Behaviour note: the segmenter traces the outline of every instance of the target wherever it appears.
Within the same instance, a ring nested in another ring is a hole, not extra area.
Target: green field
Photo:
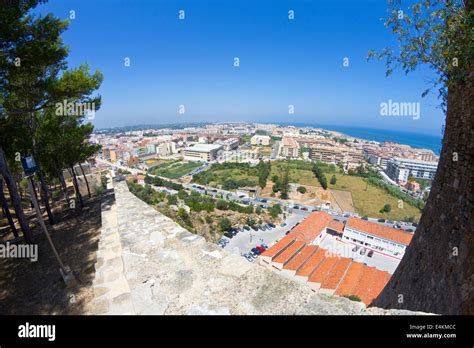
[[[235,188],[237,186],[241,187],[246,186],[255,186],[258,182],[258,168],[245,163],[234,163],[229,162],[222,164],[214,164],[209,168],[193,177],[193,182],[200,184],[207,185],[215,187],[219,186],[223,186],[230,181],[235,181],[234,185],[229,186],[230,189]]]
[[[301,169],[296,168],[290,165],[289,176],[291,183],[298,183],[302,185],[315,186],[320,186],[312,171],[311,170]],[[273,175],[281,176],[284,167],[286,163],[282,161],[276,161],[272,162],[270,175],[268,176],[270,181]]]
[[[346,191],[350,191],[352,194],[354,205],[358,213],[364,216],[374,217],[395,220],[400,220],[406,217],[414,216],[418,220],[420,219],[421,213],[419,209],[404,202],[402,208],[398,208],[398,199],[390,195],[382,189],[367,184],[362,177],[345,175],[337,173],[336,176],[337,180],[335,185],[328,184],[328,188],[331,189]],[[385,204],[391,204],[391,213],[381,213],[379,212]],[[327,180],[329,184],[332,174],[326,174]]]
[[[398,207],[398,198],[392,196],[381,188],[367,184],[363,177],[345,175],[341,174],[338,169],[332,169],[337,171],[336,176],[337,180],[335,185],[329,184],[333,173],[325,173],[328,184],[328,189],[338,190],[351,192],[355,209],[360,215],[395,220],[401,220],[405,218],[413,216],[419,221],[421,213],[419,209],[404,202],[401,208]],[[245,180],[255,181],[255,186],[258,182],[258,171],[256,167],[251,167],[247,164],[228,163],[223,165],[214,165],[208,170],[200,174],[195,182],[212,186],[223,185],[226,181],[231,179],[236,181]],[[284,166],[289,166],[289,170],[290,182],[304,185],[320,187],[321,186],[311,170],[313,164],[301,161],[276,161],[272,162],[270,174],[267,181],[271,183],[271,178],[275,175],[281,177]],[[390,204],[392,210],[388,213],[379,213],[385,204]]]
[[[168,161],[156,167],[150,169],[149,171],[151,174],[160,176],[172,179],[176,179],[181,177],[185,175],[202,165],[201,163],[197,162],[190,162],[186,163],[179,161]]]

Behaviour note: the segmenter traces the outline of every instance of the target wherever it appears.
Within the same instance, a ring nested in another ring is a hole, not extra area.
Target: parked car
[[[363,216],[362,219],[367,221],[368,219],[368,217],[367,216]]]
[[[352,252],[357,252],[360,248],[360,246],[355,246],[352,250]]]
[[[360,251],[360,255],[365,255],[366,251],[368,250],[364,248]]]
[[[417,227],[419,225],[416,223],[412,223],[412,225],[413,227]]]
[[[251,227],[247,226],[242,227],[247,231],[251,230],[250,229],[250,228]]]
[[[390,220],[387,220],[386,223],[390,224],[394,224],[394,221]]]
[[[270,227],[274,228],[277,226],[272,223],[271,223],[267,225],[271,226]]]
[[[304,207],[302,207],[301,210],[304,211],[308,211],[308,208]]]
[[[258,231],[258,228],[255,226],[251,226],[251,227],[254,231]]]
[[[367,255],[368,257],[372,257],[374,252],[371,250],[370,250]]]
[[[293,209],[300,209],[299,206],[295,205],[294,207],[293,205]]]
[[[248,260],[246,261],[253,262],[253,259],[250,254],[243,254],[243,256]]]
[[[378,219],[377,221],[383,223],[385,222],[385,219],[381,218],[382,219]]]
[[[263,231],[267,230],[267,227],[264,225],[259,228]]]
[[[283,223],[280,225],[280,227],[284,227],[288,224],[284,223]]]
[[[228,231],[224,233],[224,236],[230,239],[233,238],[233,235],[229,232]]]
[[[266,251],[269,247],[265,244],[261,244],[261,248],[262,246]]]
[[[259,255],[262,253],[256,248],[252,248],[251,251],[254,255]]]
[[[256,246],[256,248],[260,253],[260,254],[264,252],[266,249],[265,249],[261,246]]]

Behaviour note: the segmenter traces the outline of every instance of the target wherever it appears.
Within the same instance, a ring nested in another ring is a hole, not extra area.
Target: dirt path
[[[74,270],[80,284],[72,290],[66,290],[59,272],[59,268],[43,233],[36,227],[33,243],[38,245],[38,260],[32,263],[29,259],[9,258],[0,258],[0,315],[9,314],[27,315],[48,314],[82,314],[85,310],[85,306],[93,297],[92,282],[95,272],[94,267],[101,223],[100,197],[96,197],[86,201],[86,205],[81,212],[70,211],[65,213],[55,211],[58,223],[54,225],[53,229],[49,226],[52,238],[64,262]]]

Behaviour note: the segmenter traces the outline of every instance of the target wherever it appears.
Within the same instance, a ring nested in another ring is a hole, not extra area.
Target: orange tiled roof
[[[364,264],[357,262],[352,262],[349,267],[343,279],[340,283],[336,290],[335,294],[340,296],[351,295],[353,294],[353,290],[358,282],[364,270]]]
[[[318,250],[297,270],[296,275],[303,276],[309,276],[313,271],[320,263],[320,262],[324,260],[325,256],[326,250],[321,248],[318,248]]]
[[[366,290],[362,296],[361,300],[368,305],[379,295],[388,282],[390,280],[391,276],[388,272],[382,271],[376,269],[376,271],[372,282],[366,286]]]
[[[328,225],[327,227],[332,229],[333,230],[341,232],[343,232],[344,226],[345,225],[341,222],[335,220],[331,220]]]
[[[282,145],[286,147],[294,147],[299,148],[299,144],[297,142],[294,138],[285,136],[285,137],[282,138]]]
[[[377,288],[381,288],[380,291],[385,287],[386,283],[383,273],[387,273],[377,269],[373,267],[369,267],[365,266],[362,275],[359,279],[359,281],[356,285],[351,295],[355,295],[360,298],[361,301],[368,305],[380,294],[375,292],[377,291],[373,291]]]
[[[308,243],[314,240],[328,225],[332,219],[330,215],[325,212],[313,212],[291,231],[288,236],[291,236],[296,239]]]
[[[279,255],[272,259],[272,262],[279,263],[284,263],[290,260],[305,244],[305,243],[301,241],[295,240],[294,242],[281,253]]]
[[[327,278],[321,283],[321,288],[330,289],[336,289],[341,280],[345,275],[347,270],[352,261],[350,258],[340,258],[336,264],[331,271],[331,272]]]
[[[293,270],[297,270],[318,248],[317,246],[313,245],[310,245],[306,246],[293,258],[283,267],[284,269]]]
[[[319,265],[311,274],[308,279],[309,282],[321,283],[322,282],[328,277],[336,263],[338,262],[338,258],[336,257],[326,257]]]
[[[272,258],[278,254],[283,250],[291,243],[294,241],[294,238],[287,235],[281,239],[276,243],[268,249],[261,254],[261,256],[265,256],[270,257]]]
[[[378,224],[353,217],[351,217],[346,221],[346,226],[363,232],[396,242],[406,245],[409,245],[413,236],[412,234]]]

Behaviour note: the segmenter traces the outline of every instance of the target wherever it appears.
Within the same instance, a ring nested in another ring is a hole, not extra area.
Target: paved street
[[[253,230],[240,232],[230,240],[224,249],[225,249],[236,254],[247,253],[253,248],[258,245],[265,244],[270,247],[272,245],[281,238],[299,222],[303,220],[308,214],[302,214],[290,214],[286,220],[286,226],[282,227],[279,225],[273,229],[264,231],[260,230],[256,231]],[[229,238],[223,237],[225,239]]]

